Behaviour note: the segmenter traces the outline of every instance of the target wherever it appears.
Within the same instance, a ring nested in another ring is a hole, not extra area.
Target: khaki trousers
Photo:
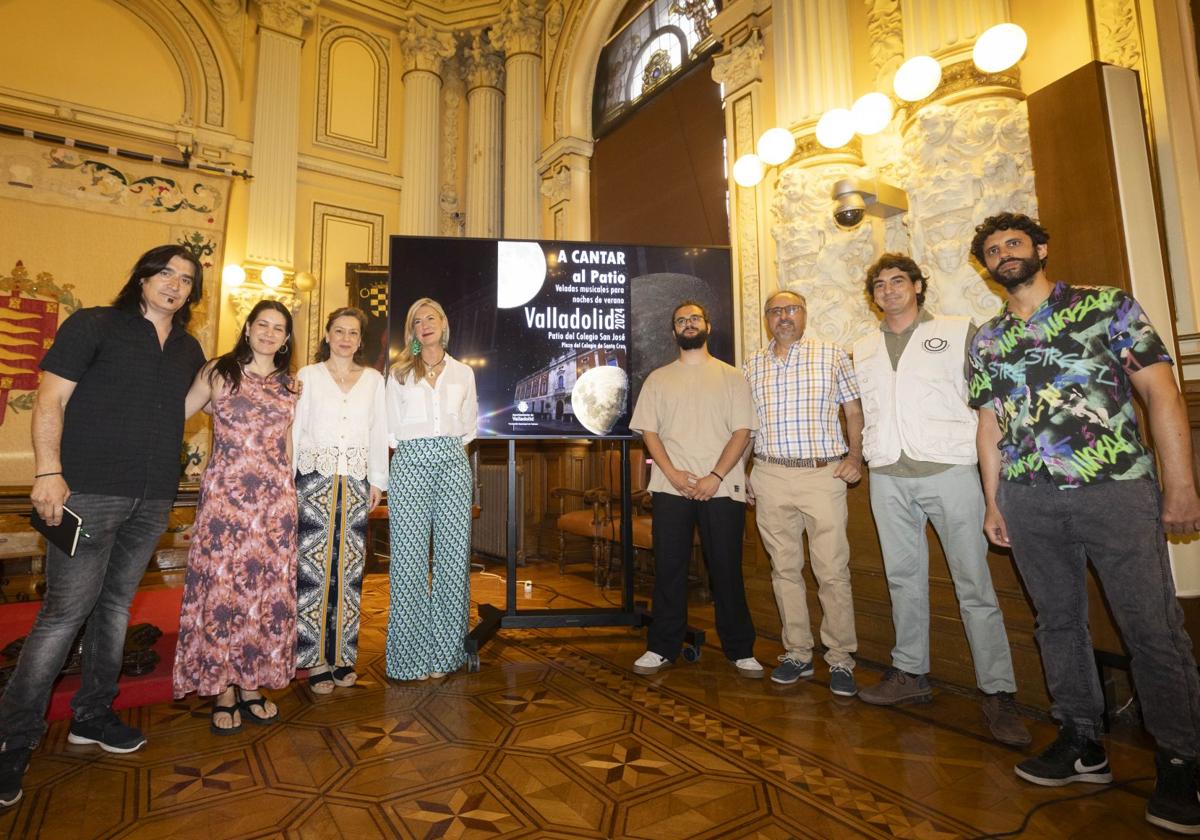
[[[823,659],[831,666],[854,667],[853,655],[857,648],[849,565],[849,547],[846,531],[847,524],[846,483],[833,475],[837,463],[815,468],[795,468],[755,461],[751,482],[756,496],[757,526],[772,565],[772,583],[782,623],[783,645],[789,657],[810,663],[814,647],[803,575],[804,558],[803,535],[807,533],[812,570],[819,586],[818,594],[823,614],[820,630],[821,641],[827,649]]]

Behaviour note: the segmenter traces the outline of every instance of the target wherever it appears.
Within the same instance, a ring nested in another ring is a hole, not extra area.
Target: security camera
[[[862,194],[858,192],[850,192],[840,196],[835,196],[834,219],[839,226],[845,229],[851,229],[859,225],[865,217],[866,209],[866,203]]]
[[[907,197],[903,190],[882,181],[860,181],[853,179],[841,179],[835,183],[832,192],[832,198],[834,203],[833,216],[839,227],[849,230],[858,226],[868,214],[880,218],[885,218],[908,210]]]

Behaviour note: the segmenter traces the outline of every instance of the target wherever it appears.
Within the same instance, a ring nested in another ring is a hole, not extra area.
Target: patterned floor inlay
[[[65,723],[55,723],[35,756],[20,804],[0,812],[0,837],[69,840],[104,837],[245,840],[249,838],[700,838],[952,840],[1012,829],[1033,805],[1065,794],[1020,783],[1010,769],[1022,754],[989,741],[972,699],[940,692],[928,720],[832,696],[818,679],[785,688],[739,677],[714,647],[700,660],[649,678],[634,675],[629,666],[645,646],[642,634],[629,630],[506,631],[483,648],[483,670],[423,682],[391,683],[382,672],[387,578],[372,575],[364,588],[364,630],[357,686],[315,696],[301,680],[273,696],[281,710],[280,722],[219,739],[208,732],[209,704],[195,698],[125,713],[151,740],[144,750],[121,757],[67,744]],[[1023,838],[1107,835],[1134,836],[1141,830],[1144,787],[1052,806],[1035,816]],[[1143,750],[1114,743],[1109,754],[1122,777],[1151,773],[1152,756]],[[588,583],[545,566],[529,573],[553,577],[557,591],[578,599],[600,598]],[[495,601],[498,584],[473,580],[479,600]],[[1033,723],[1037,744],[1050,740],[1049,726]],[[779,651],[760,641],[758,658],[770,661]]]

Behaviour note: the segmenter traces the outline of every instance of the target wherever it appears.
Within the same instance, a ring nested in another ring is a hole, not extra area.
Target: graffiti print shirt
[[[1154,461],[1139,435],[1128,374],[1158,362],[1172,363],[1167,350],[1139,304],[1119,288],[1072,286],[1060,282],[1026,322],[1006,309],[978,330],[970,355],[971,375],[968,392],[971,407],[992,407],[1001,431],[1002,479],[1023,483],[1048,479],[1062,489],[1108,480],[1132,479],[1154,475]]]

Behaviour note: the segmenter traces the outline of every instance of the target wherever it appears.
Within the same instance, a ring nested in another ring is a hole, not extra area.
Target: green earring
[[[412,356],[416,356],[420,353],[421,347],[420,341],[418,339],[414,338],[411,343],[409,348]]]

